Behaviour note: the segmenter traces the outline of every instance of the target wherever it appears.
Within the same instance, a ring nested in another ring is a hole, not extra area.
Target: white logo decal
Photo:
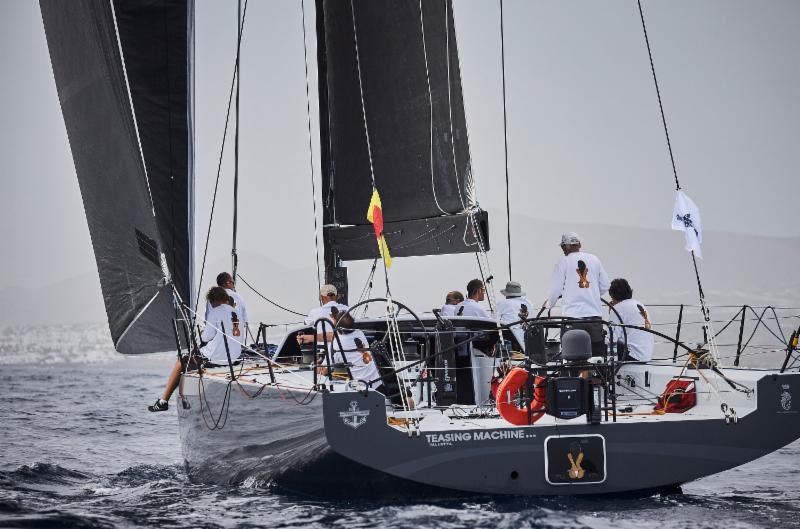
[[[790,386],[787,384],[782,386],[783,391],[780,396],[780,403],[782,408],[786,411],[790,411],[792,403],[792,397],[790,391],[789,393]]]
[[[349,404],[349,410],[345,412],[340,412],[339,415],[342,419],[345,425],[352,427],[353,429],[357,429],[366,423],[368,415],[370,414],[370,410],[360,410],[357,402],[352,400]]]

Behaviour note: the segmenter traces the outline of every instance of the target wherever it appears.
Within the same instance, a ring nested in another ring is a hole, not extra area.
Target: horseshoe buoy
[[[497,408],[501,416],[510,423],[516,425],[528,425],[528,411],[526,407],[519,408],[514,400],[517,393],[528,380],[529,374],[525,369],[514,367],[500,383],[497,389],[496,398]],[[536,376],[534,380],[535,385],[534,396],[530,404],[531,413],[530,424],[534,423],[544,415],[545,397],[545,377]]]

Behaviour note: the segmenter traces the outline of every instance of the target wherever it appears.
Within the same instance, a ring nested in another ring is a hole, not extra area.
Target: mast
[[[332,196],[334,188],[335,169],[331,163],[330,148],[330,122],[327,59],[324,0],[315,0],[317,48],[318,92],[319,102],[320,159],[322,192],[321,196],[323,217],[323,244],[325,273],[324,278],[326,283],[334,284],[340,294],[340,301],[347,304],[348,285],[347,269],[343,267],[330,238],[328,227],[337,226],[335,203]]]
[[[233,202],[232,251],[231,249],[232,261],[232,276],[235,282],[238,266],[237,242],[238,222],[238,190],[239,168],[239,142],[240,120],[240,79],[241,75],[240,64],[241,40],[242,36],[241,14],[242,8],[241,0],[237,1],[237,34],[236,71],[235,119],[236,123],[235,131],[234,152],[234,177]]]

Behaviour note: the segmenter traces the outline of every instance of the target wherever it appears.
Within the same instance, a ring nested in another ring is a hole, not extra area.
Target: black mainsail
[[[434,255],[479,251],[476,237],[480,232],[483,248],[488,250],[487,215],[476,207],[452,6],[452,0],[400,0],[386,3],[369,0],[316,0],[317,22],[324,236],[328,279],[339,261],[379,257],[373,229],[365,217],[374,183],[381,195],[385,225],[384,231],[392,256]]]
[[[69,2],[41,0],[40,5],[54,74],[93,245],[112,338],[119,353],[142,353],[175,349],[175,338],[169,321],[176,315],[173,292],[185,303],[190,303],[193,228],[192,223],[193,164],[192,87],[193,2],[189,0],[136,0],[132,1],[80,0]]]

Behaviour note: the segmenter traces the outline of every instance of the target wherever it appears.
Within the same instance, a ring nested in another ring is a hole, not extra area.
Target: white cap
[[[561,245],[569,245],[580,244],[580,238],[577,233],[573,232],[568,232],[561,235]]]
[[[320,295],[324,297],[327,297],[331,295],[337,295],[337,290],[335,286],[331,284],[325,284],[321,286],[320,291]]]

